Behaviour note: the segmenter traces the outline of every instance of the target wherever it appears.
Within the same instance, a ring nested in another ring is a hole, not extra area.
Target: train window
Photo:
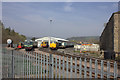
[[[55,43],[53,40],[51,43]]]
[[[45,42],[46,45],[48,42]]]
[[[28,45],[32,45],[34,43],[30,42],[26,42],[23,44]]]
[[[31,45],[34,43],[30,42],[30,46]]]
[[[26,45],[27,43],[28,42],[23,43]]]

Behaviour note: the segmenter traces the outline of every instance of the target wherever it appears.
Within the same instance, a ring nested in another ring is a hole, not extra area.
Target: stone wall
[[[106,25],[100,37],[100,49],[102,50],[109,51],[113,51],[113,36],[114,38],[113,33],[114,19],[113,14],[109,21]]]
[[[118,14],[118,19],[119,17],[118,22],[118,28],[119,26],[118,32],[118,36],[119,34],[118,39],[118,52],[120,52],[120,14]]]
[[[119,33],[119,29],[120,25],[119,27],[119,21],[120,17],[119,16],[120,14],[114,14],[114,50],[115,52],[119,52],[120,51],[119,44],[119,35],[120,37]]]
[[[114,56],[114,52],[120,52],[120,12],[115,12],[117,13],[113,13],[107,24],[104,29],[100,37],[100,49],[106,51],[104,52],[108,52],[105,54],[110,56],[108,57],[111,58]]]

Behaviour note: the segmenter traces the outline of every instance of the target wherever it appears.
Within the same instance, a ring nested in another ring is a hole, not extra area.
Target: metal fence
[[[2,52],[2,62],[3,60],[2,66],[3,70],[2,72],[3,78],[117,78],[118,76],[118,67],[117,62],[113,62],[107,61],[107,62],[103,60],[100,61],[96,59],[94,60],[90,59],[76,58],[78,57],[72,58],[74,57],[68,57],[56,55],[44,53],[43,52],[39,53],[31,52],[22,52],[14,50],[9,50],[3,49]]]

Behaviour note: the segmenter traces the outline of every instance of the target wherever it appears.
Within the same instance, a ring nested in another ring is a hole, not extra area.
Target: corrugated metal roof
[[[60,38],[50,37],[45,37],[41,38],[35,39],[35,41],[39,41],[42,40],[40,41],[44,40],[42,41],[46,40],[50,40],[48,39],[55,41],[66,41],[64,42],[70,41],[65,39]]]

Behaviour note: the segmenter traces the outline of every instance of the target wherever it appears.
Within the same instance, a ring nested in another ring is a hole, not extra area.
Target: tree
[[[0,22],[0,28],[2,25],[2,43],[6,44],[7,39],[9,39],[9,38],[13,40],[14,44],[18,43],[19,41],[23,41],[27,38],[25,37],[27,36],[21,35],[18,33],[14,31],[14,29],[11,30],[10,26],[9,28],[5,28],[3,24]]]
[[[6,33],[6,34],[10,35],[11,29],[10,27],[5,29]]]
[[[12,29],[11,32],[15,33],[14,29]]]
[[[31,40],[35,41],[36,38],[34,36]]]

